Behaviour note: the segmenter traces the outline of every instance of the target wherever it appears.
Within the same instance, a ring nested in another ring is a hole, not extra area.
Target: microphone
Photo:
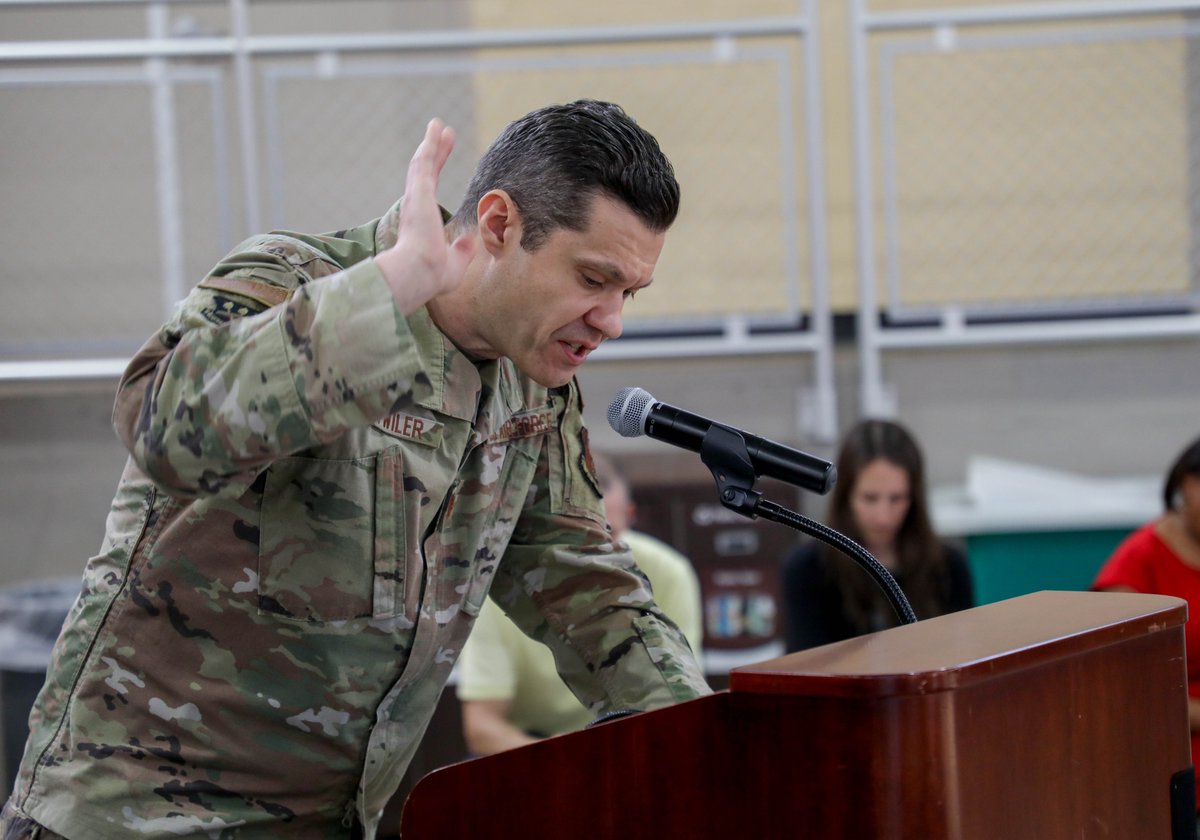
[[[625,437],[645,435],[699,453],[705,437],[711,427],[717,426],[732,432],[743,439],[756,475],[771,477],[820,494],[828,492],[836,482],[836,470],[833,464],[799,450],[746,433],[658,401],[641,387],[627,387],[618,392],[610,404],[607,413],[608,422],[617,433]]]

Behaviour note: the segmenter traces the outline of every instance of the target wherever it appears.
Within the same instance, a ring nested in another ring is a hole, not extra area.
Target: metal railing
[[[214,255],[193,241],[200,231],[226,249],[241,235],[259,231],[270,207],[270,224],[293,224],[283,185],[300,194],[304,184],[282,159],[283,140],[303,136],[291,114],[279,104],[290,83],[333,85],[340,94],[373,75],[410,84],[412,79],[450,72],[461,86],[478,87],[480,74],[517,76],[575,68],[581,79],[606,67],[642,68],[638,89],[651,88],[665,65],[687,65],[698,74],[744,73],[770,108],[763,151],[722,159],[718,149],[687,150],[697,171],[730,172],[736,166],[758,166],[739,203],[753,206],[753,180],[771,185],[772,220],[756,241],[721,243],[722,218],[681,219],[670,239],[685,239],[689,270],[704,262],[697,248],[711,249],[714,267],[738,249],[770,255],[751,274],[769,293],[748,290],[716,300],[724,283],[747,281],[714,271],[707,281],[713,303],[706,309],[673,311],[670,302],[641,319],[630,313],[626,337],[603,348],[596,357],[608,360],[735,353],[795,353],[812,358],[818,435],[832,437],[835,427],[826,242],[819,58],[815,28],[815,0],[802,0],[795,16],[619,26],[498,30],[434,29],[306,35],[264,35],[251,32],[248,0],[227,0],[228,34],[181,37],[170,32],[170,0],[0,0],[0,9],[78,5],[146,7],[146,38],[0,41],[0,94],[41,86],[124,85],[149,90],[148,123],[152,126],[154,171],[159,315],[181,297]],[[14,329],[0,341],[0,382],[111,377],[123,367],[123,355],[95,359],[101,349],[134,340],[122,334],[97,335],[89,346],[81,337],[93,314],[85,308],[60,342]],[[714,92],[676,85],[670,94],[680,101],[677,134],[688,138],[687,124],[720,127],[720,115],[695,120]],[[178,91],[184,81],[212,87],[210,114],[180,106]],[[197,207],[191,198],[197,180],[218,185],[210,207]],[[205,162],[202,169],[180,159],[182,145]],[[146,298],[147,288],[129,289],[121,278],[120,293]],[[196,145],[202,132],[213,139],[202,151]],[[703,184],[687,183],[688,194],[703,193]],[[504,93],[520,100],[516,80]],[[74,341],[83,354],[63,354]],[[671,114],[653,115],[669,127]],[[138,214],[151,199],[139,198]]]

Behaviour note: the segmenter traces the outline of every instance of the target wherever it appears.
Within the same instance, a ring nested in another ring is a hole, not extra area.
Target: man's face
[[[540,384],[554,388],[570,381],[591,351],[603,341],[620,336],[623,306],[637,291],[649,285],[666,236],[652,231],[624,205],[603,195],[593,197],[585,231],[555,230],[531,253],[512,240],[491,257],[491,261],[473,296],[478,345],[466,348],[481,356],[503,355],[512,359],[520,370]]]

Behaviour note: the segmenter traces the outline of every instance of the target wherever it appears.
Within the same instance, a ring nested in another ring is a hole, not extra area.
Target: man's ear
[[[522,225],[519,210],[510,195],[505,190],[495,189],[486,193],[480,200],[477,206],[478,228],[483,247],[495,255],[513,245],[519,246],[522,233]]]

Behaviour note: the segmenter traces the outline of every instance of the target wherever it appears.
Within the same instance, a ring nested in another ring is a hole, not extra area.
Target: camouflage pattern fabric
[[[5,805],[3,810],[0,814],[0,840],[65,840],[61,836],[44,828],[28,818],[18,816],[10,803]]]
[[[114,425],[131,454],[111,507],[101,551],[86,566],[83,590],[67,620],[31,718],[31,732],[10,807],[65,837],[347,838],[356,820],[369,838],[412,757],[488,589],[522,627],[552,648],[565,680],[596,714],[623,708],[652,709],[708,692],[681,633],[654,605],[648,583],[607,530],[588,454],[577,385],[549,391],[524,378],[507,359],[474,364],[437,330],[425,311],[401,316],[371,256],[395,242],[398,205],[379,221],[324,237],[278,232],[249,240],[217,266],[128,365],[115,402]]]

